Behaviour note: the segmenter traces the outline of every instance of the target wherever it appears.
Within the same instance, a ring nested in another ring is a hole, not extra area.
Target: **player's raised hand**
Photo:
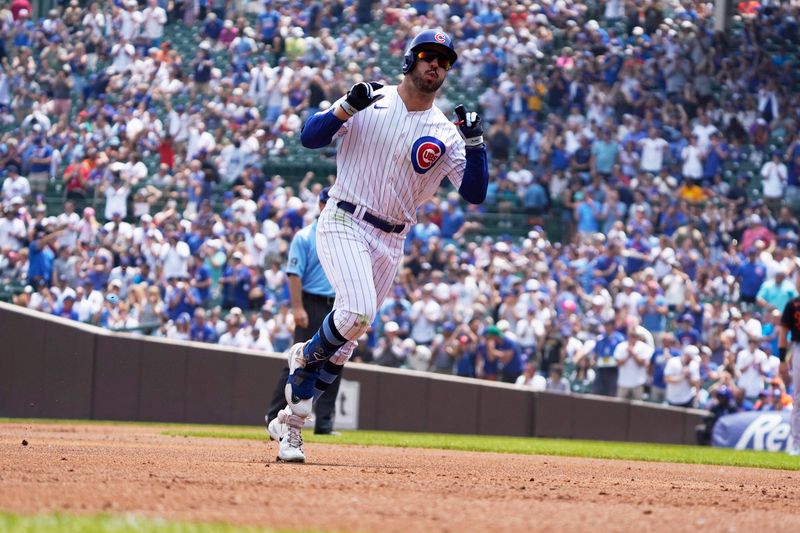
[[[484,146],[484,141],[482,137],[483,129],[481,117],[475,112],[467,112],[463,104],[459,104],[454,110],[458,119],[455,123],[459,128],[459,132],[464,139],[465,143],[468,148],[475,148]]]
[[[384,95],[374,93],[383,87],[383,84],[378,82],[360,82],[353,85],[347,94],[345,101],[341,103],[341,107],[350,117],[381,99]]]

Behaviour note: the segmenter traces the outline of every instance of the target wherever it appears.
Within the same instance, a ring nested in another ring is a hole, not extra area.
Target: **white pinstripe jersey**
[[[376,92],[385,95],[383,99],[356,114],[341,126],[334,138],[342,137],[337,153],[337,179],[330,192],[330,197],[362,206],[375,215],[393,223],[415,224],[416,220],[416,209],[435,194],[443,179],[447,177],[456,189],[460,187],[466,163],[464,142],[455,125],[434,105],[426,111],[409,112],[397,92],[397,86],[387,86]]]

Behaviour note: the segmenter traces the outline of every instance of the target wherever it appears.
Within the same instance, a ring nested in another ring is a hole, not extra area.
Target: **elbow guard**
[[[488,186],[488,162],[486,148],[483,146],[479,148],[466,148],[466,165],[461,185],[459,188],[459,194],[468,202],[474,204],[480,204],[485,200]]]

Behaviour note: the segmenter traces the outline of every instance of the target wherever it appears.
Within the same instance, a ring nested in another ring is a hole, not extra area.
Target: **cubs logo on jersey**
[[[415,170],[419,174],[426,174],[444,154],[446,150],[444,143],[435,137],[425,136],[416,140],[412,146],[411,155],[412,164]]]

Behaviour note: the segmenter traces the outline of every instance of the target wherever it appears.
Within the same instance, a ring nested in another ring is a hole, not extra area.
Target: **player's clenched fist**
[[[464,140],[467,148],[483,147],[484,142],[482,136],[483,130],[481,117],[475,112],[467,112],[463,104],[459,104],[454,110],[458,120],[455,124],[459,127],[459,131]]]
[[[347,94],[344,102],[342,102],[341,107],[347,115],[351,116],[371,105],[385,96],[381,94],[376,94],[373,92],[382,88],[384,84],[377,82],[361,82],[353,85]]]

